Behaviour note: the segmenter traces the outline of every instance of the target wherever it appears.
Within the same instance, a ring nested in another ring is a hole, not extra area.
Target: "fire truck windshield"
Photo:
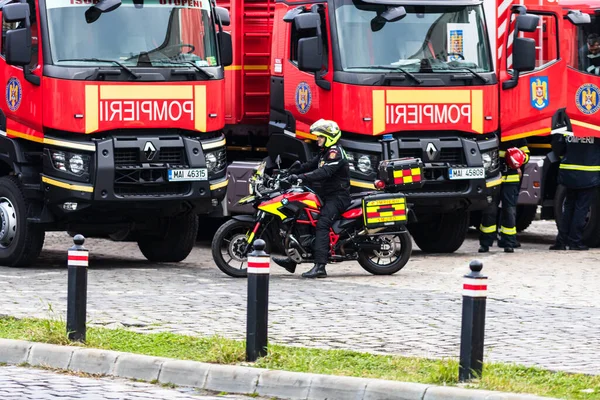
[[[403,71],[428,73],[435,72],[448,72],[462,69],[477,73],[482,72],[492,72],[491,54],[486,34],[485,21],[481,5],[456,6],[440,5],[422,5],[404,6],[405,13],[397,10],[389,10],[395,6],[366,3],[356,0],[335,0],[335,21],[337,28],[337,37],[341,63],[341,69],[356,72],[388,71],[396,67],[401,67]],[[394,17],[386,20],[386,14]]]
[[[108,66],[113,60],[126,67],[172,67],[176,64],[199,67],[217,66],[216,37],[208,0],[145,0],[139,4],[134,4],[133,0],[123,0],[121,5],[115,10],[103,13],[98,19],[90,23],[86,23],[85,12],[90,6],[91,1],[83,0],[46,0],[48,19],[49,42],[53,64],[75,66]]]

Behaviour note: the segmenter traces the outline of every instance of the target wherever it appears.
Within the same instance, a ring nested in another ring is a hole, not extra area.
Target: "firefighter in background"
[[[600,184],[600,138],[594,137],[578,137],[567,135],[554,135],[552,142],[552,150],[558,157],[562,157],[559,168],[558,183],[566,187],[566,194],[563,213],[558,224],[558,234],[555,240],[555,244],[551,246],[549,250],[566,250],[568,245],[569,250],[588,250],[588,247],[583,244],[582,239],[588,211]]]
[[[329,259],[330,243],[329,232],[334,221],[351,204],[350,189],[350,176],[349,163],[342,147],[337,143],[341,137],[341,131],[336,122],[321,119],[310,126],[310,133],[316,136],[318,144],[321,150],[312,160],[290,171],[294,173],[288,177],[291,183],[299,179],[308,183],[321,183],[320,190],[317,191],[323,202],[316,228],[313,254],[315,263],[311,270],[301,275],[306,278],[323,278],[327,276],[325,267]],[[296,263],[289,258],[273,258],[274,262],[283,267],[290,273],[295,273]]]
[[[505,253],[513,253],[515,248],[520,246],[516,239],[516,209],[521,183],[521,167],[529,161],[529,150],[525,139],[519,139],[507,142],[501,142],[499,154],[502,172],[502,182],[500,192],[496,194],[482,214],[479,239],[480,243],[479,253],[486,253],[497,238],[499,247],[503,247]],[[500,233],[498,237],[497,221],[498,208],[500,200],[502,205]]]

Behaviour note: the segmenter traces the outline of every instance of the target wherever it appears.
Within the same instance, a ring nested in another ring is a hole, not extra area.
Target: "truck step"
[[[247,57],[270,57],[270,53],[269,52],[265,52],[263,53],[245,53],[244,56]]]
[[[246,112],[245,111],[244,116],[249,117],[266,117],[270,116],[270,113],[268,112]]]
[[[269,96],[269,92],[248,92],[244,94],[246,95],[244,96],[251,97],[260,97]]]

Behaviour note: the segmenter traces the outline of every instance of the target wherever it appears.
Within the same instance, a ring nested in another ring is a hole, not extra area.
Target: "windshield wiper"
[[[140,79],[140,76],[129,68],[124,65],[120,62],[115,60],[111,60],[94,58],[81,58],[79,59],[67,59],[57,60],[57,62],[79,61],[86,62],[101,62],[112,63],[120,67],[127,72],[136,79]]]
[[[451,67],[448,67],[449,70],[453,70],[457,71],[461,70],[465,70],[469,72],[480,79],[485,83],[489,83],[489,79],[479,73],[468,67],[464,67],[462,66],[460,67],[455,68]]]
[[[188,61],[178,62],[170,60],[156,60],[156,62],[166,62],[177,65],[183,65],[185,64],[190,65],[203,74],[209,79],[213,79],[214,75],[203,69],[192,61]]]
[[[403,68],[399,66],[398,66],[376,65],[375,66],[359,67],[353,67],[356,68],[377,69],[383,69],[401,72],[402,73],[409,77],[419,84],[423,84],[423,80],[422,80],[411,73],[407,71]]]

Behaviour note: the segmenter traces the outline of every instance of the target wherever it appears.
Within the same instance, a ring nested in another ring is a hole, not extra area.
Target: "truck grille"
[[[156,158],[151,162],[156,163],[164,163],[182,165],[186,163],[186,159],[184,151],[184,148],[174,148],[166,147],[161,149]],[[140,150],[135,148],[117,148],[115,151],[115,163],[117,166],[132,165],[136,165],[140,163]]]
[[[409,157],[420,158],[425,162],[441,162],[450,164],[455,165],[460,165],[465,164],[465,158],[464,153],[462,148],[443,148],[440,152],[439,158],[435,160],[430,160],[427,154],[420,149],[399,149],[399,158]]]

